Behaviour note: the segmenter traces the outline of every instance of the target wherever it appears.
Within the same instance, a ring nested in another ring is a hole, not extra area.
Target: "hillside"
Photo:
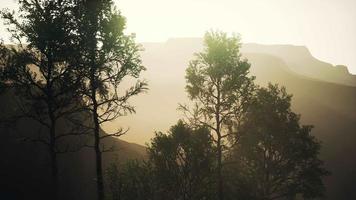
[[[356,192],[353,188],[356,184],[356,161],[354,152],[356,152],[356,77],[347,72],[344,67],[336,67],[313,58],[305,47],[286,45],[269,45],[245,44],[242,48],[242,56],[248,59],[251,64],[251,74],[256,76],[256,82],[261,85],[265,85],[270,82],[286,86],[288,93],[294,94],[292,102],[294,111],[301,114],[303,123],[316,126],[312,132],[322,143],[321,157],[332,174],[324,180],[327,186],[327,199],[335,200],[342,199],[356,199]],[[194,53],[202,50],[202,41],[198,38],[172,39],[164,43],[143,43],[145,50],[142,54],[143,62],[147,69],[143,76],[149,83],[150,91],[146,94],[135,98],[130,102],[136,106],[137,114],[120,118],[115,122],[105,127],[105,131],[112,130],[118,127],[130,127],[130,133],[121,139],[109,138],[106,145],[114,145],[118,151],[104,156],[105,167],[117,157],[120,163],[129,158],[142,158],[145,154],[145,147],[137,144],[125,142],[125,140],[143,144],[150,141],[156,131],[165,131],[179,119],[183,116],[177,111],[178,103],[189,103],[185,91],[185,70]],[[0,188],[15,191],[25,191],[29,194],[35,195],[39,191],[43,192],[47,188],[39,188],[40,183],[48,181],[43,175],[47,173],[46,169],[46,157],[42,148],[29,143],[25,144],[13,137],[14,133],[10,130],[2,128],[0,131],[4,136],[0,142],[0,151],[3,155],[0,165],[0,177],[2,177]],[[92,199],[95,191],[94,176],[94,155],[91,149],[85,149],[78,153],[61,155],[60,159],[61,177],[68,177],[61,180],[61,190],[68,191],[61,199]],[[6,116],[14,113],[15,104],[10,94],[0,97],[0,115]],[[18,125],[19,131],[33,134],[39,129],[30,122],[26,121]]]
[[[334,66],[328,63],[319,60],[313,57],[307,48],[303,46],[285,45],[271,45],[251,44],[243,45],[242,51],[245,53],[256,53],[265,54],[277,57],[285,62],[289,69],[296,73],[318,80],[325,82],[337,83],[339,84],[351,86],[356,86],[356,75],[350,74],[346,66],[340,65]]]
[[[294,111],[302,115],[302,123],[315,125],[312,133],[323,143],[321,157],[325,160],[327,168],[332,171],[332,175],[326,179],[328,199],[356,199],[356,192],[353,188],[356,183],[356,161],[354,153],[356,149],[356,87],[352,86],[356,80],[355,76],[350,74],[345,70],[341,70],[330,78],[338,68],[313,58],[307,49],[303,47],[288,45],[268,45],[244,44],[242,50],[242,56],[248,59],[252,65],[250,73],[256,77],[256,82],[265,86],[268,82],[277,83],[286,87],[288,92],[294,95],[292,102]],[[120,119],[120,123],[131,127],[131,133],[126,138],[132,141],[143,143],[149,141],[155,130],[166,130],[182,116],[177,110],[178,103],[189,103],[185,91],[185,68],[195,52],[202,50],[202,40],[197,38],[189,38],[185,39],[171,39],[164,43],[144,43],[145,51],[141,54],[147,70],[143,76],[149,81],[150,93],[132,101],[137,107],[137,114],[132,116]]]
[[[50,182],[49,159],[48,150],[45,145],[29,141],[24,141],[24,137],[37,138],[40,132],[44,133],[45,129],[31,119],[23,119],[14,124],[8,124],[0,123],[0,131],[1,135],[0,146],[1,157],[0,162],[0,199],[7,196],[11,199],[49,199],[50,195]],[[95,172],[95,158],[94,150],[90,148],[84,148],[77,152],[58,155],[59,171],[59,189],[60,199],[95,199],[96,195]],[[131,143],[115,138],[108,137],[104,141],[105,148],[113,147],[114,151],[103,154],[103,166],[105,170],[111,163],[116,162],[122,163],[129,159],[144,159],[146,155],[146,147]],[[8,92],[0,96],[0,120],[18,113],[17,110],[16,98],[12,92]],[[84,144],[91,145],[92,136],[76,136],[71,138],[67,138],[68,149],[76,149]],[[70,123],[62,120],[57,127],[58,132],[64,133],[69,129]],[[67,148],[67,145],[58,145],[62,149]]]

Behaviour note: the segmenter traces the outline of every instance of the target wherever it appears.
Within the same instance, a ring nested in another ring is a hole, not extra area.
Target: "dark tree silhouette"
[[[135,160],[131,160],[120,166],[119,167],[116,163],[112,163],[107,170],[109,191],[112,200],[156,200],[158,197],[158,190],[154,174],[153,166],[152,166],[151,162],[141,161]]]
[[[240,40],[238,36],[228,37],[226,33],[218,32],[207,32],[204,39],[205,45],[205,49],[200,53],[196,54],[196,59],[191,61],[186,71],[186,76],[187,84],[186,89],[189,95],[190,99],[196,103],[196,109],[193,111],[189,111],[189,107],[181,106],[184,112],[191,112],[193,116],[193,123],[209,127],[212,131],[212,138],[215,142],[217,149],[216,157],[217,159],[217,175],[218,183],[217,185],[218,199],[223,200],[223,184],[222,171],[223,151],[226,150],[228,137],[233,133],[229,129],[233,123],[238,122],[236,119],[243,113],[244,106],[248,100],[253,89],[253,77],[248,77],[250,65],[246,60],[242,60],[239,52],[240,46]]]
[[[208,128],[201,128],[193,129],[179,120],[178,124],[172,127],[168,135],[161,133],[157,133],[148,149],[149,159],[153,167],[157,186],[159,199],[177,199],[192,200],[197,199],[214,199],[213,190],[215,183],[213,176],[215,168],[214,149],[212,140],[210,138],[210,134]]]
[[[294,199],[299,193],[305,198],[314,198],[323,196],[324,189],[322,177],[329,173],[323,168],[323,163],[318,157],[320,148],[320,144],[311,133],[312,126],[302,126],[299,121],[300,116],[291,111],[291,95],[287,94],[285,88],[270,84],[267,88],[262,88],[258,89],[254,98],[250,101],[250,105],[239,130],[239,142],[235,148],[229,161],[233,163],[229,168],[227,177],[230,177],[229,185],[232,197],[231,199],[238,197],[245,199],[269,200],[290,198]]]
[[[68,150],[59,148],[58,143],[66,134],[57,132],[56,127],[58,121],[67,115],[75,112],[77,108],[73,104],[79,99],[76,92],[80,82],[74,74],[74,66],[70,65],[73,51],[73,34],[74,24],[70,15],[71,5],[69,1],[61,0],[48,1],[26,0],[21,0],[19,3],[19,11],[17,16],[14,12],[2,11],[1,15],[4,20],[13,39],[20,43],[17,45],[9,46],[1,45],[1,73],[2,85],[12,89],[19,94],[16,99],[21,111],[21,116],[15,116],[16,119],[25,117],[34,120],[46,128],[47,130],[43,132],[39,132],[37,138],[25,138],[28,140],[41,143],[47,146],[49,151],[53,184],[53,200],[57,197],[58,168],[57,165],[57,154],[66,152]]]
[[[128,103],[130,97],[137,95],[147,89],[145,82],[138,81],[131,87],[126,89],[121,85],[125,78],[137,79],[141,71],[145,69],[141,64],[139,55],[140,47],[134,43],[134,35],[125,35],[124,31],[126,24],[125,18],[114,7],[112,0],[103,0],[91,1],[79,0],[76,4],[75,14],[76,28],[75,30],[79,37],[79,46],[78,50],[80,55],[82,68],[77,73],[84,75],[83,84],[83,99],[87,108],[92,115],[92,127],[94,139],[94,147],[96,158],[96,169],[98,200],[104,200],[104,191],[102,161],[102,153],[111,150],[110,148],[104,148],[100,140],[113,136],[118,137],[126,133],[127,130],[119,129],[117,132],[103,135],[99,128],[105,123],[113,120],[118,117],[135,111],[133,106]]]
[[[112,199],[133,200],[150,200],[181,199],[188,200],[215,199],[215,194],[214,190],[215,184],[215,178],[214,174],[215,168],[215,150],[207,128],[192,128],[180,121],[177,125],[173,126],[168,134],[164,134],[160,132],[156,134],[148,148],[148,161],[130,161],[123,165],[119,166],[114,163],[108,168],[108,183]]]

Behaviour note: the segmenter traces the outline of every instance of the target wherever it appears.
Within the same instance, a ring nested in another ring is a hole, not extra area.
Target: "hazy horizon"
[[[346,65],[352,74],[356,74],[356,22],[356,1],[350,0],[302,0],[298,1],[288,0],[278,0],[260,1],[256,0],[246,1],[239,0],[235,1],[231,0],[196,0],[192,1],[186,0],[154,0],[150,1],[128,0],[116,0],[117,6],[128,20],[127,31],[136,34],[138,42],[163,42],[171,38],[194,37],[202,37],[205,31],[212,29],[219,29],[223,31],[241,33],[243,43],[274,44],[288,44],[306,46],[316,58],[335,65]],[[16,0],[3,0],[0,9],[7,8],[16,9]],[[7,36],[1,24],[1,38],[6,40]]]
[[[183,113],[177,110],[179,103],[184,104],[189,103],[185,89],[185,70],[189,62],[193,57],[193,52],[200,52],[202,47],[202,41],[193,39],[173,39],[166,43],[151,44],[149,43],[144,44],[145,51],[142,54],[143,65],[147,67],[147,71],[143,72],[141,78],[147,80],[149,84],[149,91],[145,94],[135,97],[130,101],[135,107],[137,112],[135,114],[121,117],[111,123],[105,125],[104,130],[108,132],[114,132],[118,127],[131,128],[128,133],[120,138],[126,141],[143,145],[149,142],[154,136],[155,131],[160,131],[165,132],[180,119],[184,119]],[[296,96],[296,99],[303,98],[313,86],[313,84],[320,84],[326,88],[316,90],[321,91],[326,90],[328,83],[334,81],[309,74],[303,74],[303,71],[309,67],[303,68],[300,75],[292,69],[294,63],[300,66],[309,66],[314,69],[320,69],[327,75],[327,69],[333,67],[324,62],[316,60],[308,53],[306,49],[294,46],[268,46],[264,49],[259,45],[243,45],[241,50],[243,57],[248,59],[251,64],[251,75],[255,75],[259,84],[263,85],[267,82],[278,83],[287,87],[287,91]],[[290,74],[296,77],[300,77],[302,80],[294,84],[286,80]],[[306,115],[308,110],[295,110],[303,115],[302,120],[306,119],[306,123],[312,123]],[[336,71],[342,74],[335,73],[335,77],[340,77],[340,80],[345,80],[346,76],[342,71]],[[333,103],[324,103],[322,105],[333,109]],[[307,86],[303,87],[299,86],[305,78]],[[340,85],[340,87],[344,87],[343,83],[336,81],[334,85]],[[325,95],[325,101],[332,100],[332,97]],[[295,94],[299,89],[306,93],[300,94]],[[290,70],[289,74],[284,73],[285,70]],[[308,104],[313,105],[314,98]],[[346,107],[349,103],[341,103]],[[264,67],[271,70],[263,71]],[[289,86],[295,86],[300,89],[292,88]],[[350,96],[349,101],[355,101]],[[274,70],[275,66],[279,70]],[[297,104],[301,104],[298,100]],[[308,82],[310,79],[312,83]],[[345,85],[346,88],[350,87]]]
[[[13,199],[62,200],[80,199],[93,200],[178,200],[291,199],[322,199],[327,200],[356,199],[356,158],[356,47],[356,0],[109,0],[2,0],[0,6],[0,148],[1,155],[0,174],[0,197]]]
[[[140,1],[136,0],[116,0],[117,6],[127,19],[127,32],[136,34],[138,42],[143,43],[157,42],[163,43],[173,38],[202,38],[206,30],[217,29],[230,33],[241,33],[242,43],[275,44],[279,45],[284,44],[305,46],[316,59],[335,65],[346,65],[350,73],[356,74],[356,57],[354,53],[356,49],[356,20],[356,1],[348,0],[333,1],[329,0],[302,0],[297,2],[289,0],[282,1],[278,0],[260,1],[256,0],[248,1],[240,1],[224,0],[220,1],[208,0],[204,1],[200,0],[189,1],[165,0]],[[125,118],[121,118],[109,125],[115,125],[129,126],[133,129],[123,139],[141,144],[149,141],[155,131],[166,131],[181,115],[175,110],[181,101],[169,101],[169,110],[163,110],[172,114],[171,118],[163,123],[157,123],[162,120],[146,120],[143,115],[147,110],[144,105],[137,105],[138,111],[136,115],[132,115]],[[3,0],[0,9],[7,8],[17,10],[16,0]],[[170,79],[161,79],[160,84],[172,84],[168,81],[176,77],[184,86],[184,74],[176,74]],[[8,35],[5,30],[5,26],[0,25],[0,38],[6,39]],[[133,127],[135,121],[148,123],[147,127],[136,125],[141,128]],[[180,100],[185,100],[185,94],[182,87]],[[183,68],[187,67],[184,59],[179,66]],[[152,68],[156,66],[147,66],[148,74]],[[137,99],[146,99],[144,95]],[[155,86],[152,86],[153,90],[149,91],[154,93]],[[173,63],[166,63],[168,67]],[[143,57],[144,64],[147,58]],[[185,10],[182,16],[181,10]],[[157,78],[163,78],[159,74]],[[182,49],[182,51],[190,49]]]

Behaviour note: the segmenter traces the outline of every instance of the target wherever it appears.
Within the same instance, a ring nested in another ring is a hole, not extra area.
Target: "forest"
[[[157,131],[148,144],[142,157],[124,155],[110,141],[130,133],[130,129],[118,125],[114,132],[103,131],[103,126],[121,117],[135,115],[136,109],[130,99],[150,92],[150,83],[141,77],[142,72],[151,70],[143,65],[140,52],[144,51],[143,47],[135,41],[135,35],[126,33],[126,19],[115,6],[113,0],[19,0],[19,11],[4,10],[0,13],[11,36],[12,44],[0,43],[0,100],[2,108],[0,115],[0,152],[4,155],[0,171],[0,199],[77,199],[75,195],[79,191],[87,193],[88,199],[107,200],[257,200],[320,199],[325,197],[324,178],[331,174],[320,157],[320,152],[323,147],[321,141],[313,135],[313,125],[301,123],[301,115],[292,109],[293,97],[283,85],[271,82],[266,85],[260,85],[255,81],[256,77],[250,73],[251,62],[241,54],[242,43],[239,34],[232,35],[218,30],[209,30],[204,36],[202,50],[194,54],[185,71],[185,91],[190,102],[177,104],[177,111],[183,115],[168,131]],[[82,152],[90,157],[94,167],[89,168],[88,159],[80,164],[76,156]],[[88,182],[82,183],[78,174],[87,170]],[[157,98],[156,103],[165,104],[164,100]],[[73,170],[69,177],[63,170]],[[166,113],[159,113],[163,118]],[[127,158],[124,162],[120,156]],[[12,169],[16,175],[9,173]]]

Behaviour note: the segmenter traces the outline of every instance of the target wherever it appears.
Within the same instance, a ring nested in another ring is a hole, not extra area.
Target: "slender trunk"
[[[98,103],[96,97],[96,90],[97,90],[95,74],[95,65],[93,61],[92,60],[91,79],[91,97],[93,105],[93,111],[92,109],[94,128],[94,144],[96,167],[97,188],[97,190],[98,200],[104,200],[104,187],[103,183],[102,162],[102,153],[100,149],[100,128],[98,112]]]
[[[218,198],[219,200],[223,200],[223,185],[222,168],[222,153],[221,136],[219,132],[217,142],[218,140],[217,147],[217,157],[218,163],[217,163],[218,183],[217,187],[218,191]]]
[[[94,140],[95,138],[94,146],[96,158],[96,168],[97,184],[97,188],[98,200],[104,200],[104,187],[103,182],[102,163],[102,153],[100,149],[100,140],[99,123],[98,118],[96,101],[94,101],[94,111],[93,115],[94,125]]]
[[[89,62],[90,68],[90,88],[91,92],[90,97],[93,105],[92,116],[93,114],[94,132],[94,146],[96,166],[97,196],[97,200],[105,200],[104,189],[103,177],[102,166],[102,153],[100,147],[100,121],[98,112],[99,108],[97,100],[97,90],[98,86],[97,79],[97,70],[96,53],[98,42],[96,37],[98,29],[98,17],[100,13],[101,9],[101,0],[94,0],[92,1],[88,1],[84,4],[87,6],[88,17],[90,26],[89,33],[89,46],[90,50],[89,54],[90,64]]]
[[[49,56],[48,59],[47,85],[46,85],[48,101],[47,99],[47,101],[48,111],[50,123],[49,142],[51,169],[52,181],[52,196],[54,200],[58,199],[58,169],[57,162],[56,141],[56,119],[54,114],[53,103],[53,97],[52,90],[53,92],[52,83],[52,75],[54,67],[52,56]]]
[[[56,200],[58,197],[58,173],[57,158],[57,154],[55,148],[56,143],[55,138],[55,123],[53,120],[51,125],[50,132],[50,154],[51,166],[52,184],[52,198]]]
[[[217,161],[218,159],[217,167],[218,185],[217,184],[218,200],[223,200],[223,186],[222,167],[222,140],[220,116],[220,102],[221,104],[220,97],[221,99],[220,86],[218,81],[217,86],[217,100],[215,117],[216,123],[217,144]]]

